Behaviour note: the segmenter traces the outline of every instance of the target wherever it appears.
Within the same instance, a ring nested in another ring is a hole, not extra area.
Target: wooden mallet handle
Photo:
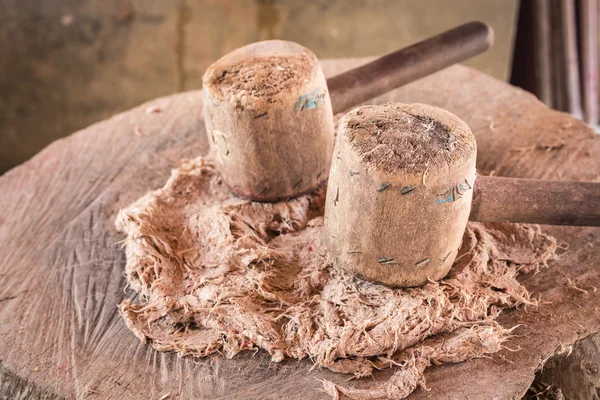
[[[487,24],[480,22],[469,22],[430,38],[382,57],[370,63],[338,75],[327,80],[334,114],[347,110],[379,95],[460,62],[468,59],[487,50],[493,43],[493,30]]]
[[[578,226],[600,226],[600,183],[594,182],[575,182],[478,176],[475,181],[470,220],[486,222],[507,222]]]

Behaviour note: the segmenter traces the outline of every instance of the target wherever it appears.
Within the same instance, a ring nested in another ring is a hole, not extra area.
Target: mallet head
[[[255,43],[238,49],[226,55],[210,66],[203,77],[204,114],[211,151],[225,182],[237,196],[257,201],[273,201],[290,198],[313,190],[327,179],[334,139],[334,126],[332,108],[326,81],[318,60],[311,51],[296,43],[278,40]]]
[[[436,107],[420,104],[390,104],[360,107],[350,112],[340,121],[328,185],[325,215],[325,240],[334,259],[335,266],[359,275],[369,280],[381,282],[394,286],[417,286],[444,277],[450,269],[459,249],[469,215],[475,177],[476,145],[475,139],[466,123],[449,112]]]

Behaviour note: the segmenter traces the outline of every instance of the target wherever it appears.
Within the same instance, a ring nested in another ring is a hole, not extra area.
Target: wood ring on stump
[[[360,107],[347,114],[340,122],[329,179],[325,215],[325,239],[334,261],[334,265],[370,280],[394,286],[416,286],[424,284],[430,279],[439,280],[447,274],[458,252],[469,216],[475,176],[476,141],[467,124],[450,112],[429,105],[388,103],[383,105]]]
[[[325,78],[316,56],[309,50],[293,42],[274,40],[255,43],[231,52],[210,66],[203,77],[204,114],[210,147],[224,181],[237,196],[257,201],[274,201],[291,198],[312,191],[328,177],[334,141],[334,124],[331,103]]]

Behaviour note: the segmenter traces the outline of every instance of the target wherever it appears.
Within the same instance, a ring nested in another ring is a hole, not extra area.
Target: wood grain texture
[[[126,328],[115,308],[124,296],[124,255],[112,223],[117,211],[148,191],[162,186],[178,159],[205,154],[208,149],[201,112],[201,92],[188,92],[156,100],[92,126],[50,145],[33,159],[0,178],[0,399],[158,399],[169,393],[169,399],[211,398],[216,399],[326,399],[317,378],[327,378],[342,383],[345,378],[326,371],[309,372],[310,361],[271,363],[265,353],[248,354],[232,359],[193,360],[157,352],[140,343]],[[567,115],[549,110],[531,95],[465,67],[455,66],[378,99],[430,103],[447,109],[467,121],[478,139],[478,168],[500,175],[548,179],[600,180],[600,139],[584,124]],[[600,286],[600,230],[592,228],[550,228],[546,229],[570,244],[568,254],[537,275],[524,277],[526,284],[541,300],[538,309],[514,310],[503,315],[500,321],[507,326],[523,323],[507,346],[515,351],[506,350],[491,358],[432,368],[426,375],[430,391],[419,390],[411,396],[416,399],[426,397],[456,399],[518,398],[527,390],[537,369],[555,352],[600,329],[600,292],[591,288]],[[323,63],[328,75],[358,65],[363,59]],[[151,104],[162,111],[149,114],[144,111]],[[384,379],[388,370],[373,379]],[[569,281],[588,292],[580,292]]]
[[[536,378],[536,381],[546,386],[552,386],[560,389],[567,399],[581,400],[590,399],[597,399],[600,394],[600,334],[596,333],[585,338],[571,346],[567,347],[563,352],[553,357],[545,364],[543,369]]]

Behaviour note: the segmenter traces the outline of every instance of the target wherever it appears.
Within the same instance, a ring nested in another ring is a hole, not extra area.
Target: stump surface
[[[57,141],[28,162],[0,177],[0,377],[0,399],[183,399],[194,398],[233,399],[327,399],[316,378],[327,378],[343,384],[345,377],[324,371],[309,372],[310,361],[271,363],[266,353],[248,354],[229,360],[221,358],[193,360],[156,352],[136,339],[120,319],[116,306],[124,296],[124,255],[113,223],[116,212],[149,190],[162,186],[179,159],[205,154],[208,149],[201,112],[201,92],[188,92],[153,101]],[[425,102],[450,110],[469,124],[478,141],[478,168],[496,175],[569,180],[600,180],[600,139],[584,124],[567,115],[549,110],[529,94],[468,68],[455,66],[391,93],[377,101]],[[505,350],[490,358],[433,368],[425,374],[430,391],[418,390],[410,398],[486,399],[491,398],[521,398],[544,361],[562,348],[600,329],[600,272],[600,229],[549,227],[545,230],[570,244],[568,253],[537,275],[524,277],[526,286],[541,299],[538,309],[509,311],[499,321],[506,326],[523,324],[507,347],[520,351]],[[365,60],[342,60],[323,63],[329,74],[357,65]],[[390,370],[373,379],[385,379]]]

